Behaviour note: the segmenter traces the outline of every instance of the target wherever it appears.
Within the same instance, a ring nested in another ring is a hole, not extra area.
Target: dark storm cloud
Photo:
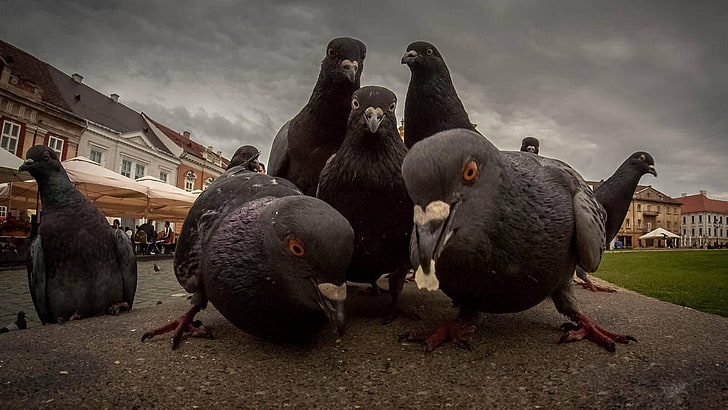
[[[347,35],[362,39],[369,49],[361,83],[387,86],[399,96],[398,119],[402,117],[409,70],[398,63],[408,42],[425,39],[436,44],[448,62],[455,85],[474,123],[501,149],[518,149],[521,137],[534,134],[542,140],[542,153],[572,163],[587,179],[607,178],[628,154],[641,148],[654,154],[661,177],[641,180],[672,196],[707,188],[711,197],[728,199],[725,170],[728,147],[728,124],[724,118],[728,99],[728,58],[724,40],[728,35],[724,18],[727,6],[722,2],[647,1],[509,1],[429,2],[402,0],[395,2],[217,2],[41,2],[12,0],[5,9],[13,10],[14,19],[6,19],[0,27],[0,37],[69,73],[80,72],[87,83],[107,94],[115,92],[133,108],[145,112],[174,129],[192,131],[194,139],[231,155],[236,147],[249,142],[260,146],[265,161],[270,143],[278,128],[304,105],[314,83],[326,43],[333,37]]]

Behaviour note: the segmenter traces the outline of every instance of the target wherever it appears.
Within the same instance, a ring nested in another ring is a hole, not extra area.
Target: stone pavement
[[[172,269],[172,255],[162,255],[158,256],[138,256],[138,281],[134,304],[134,309],[156,305],[158,301],[164,301],[169,299],[184,298],[188,296],[186,292],[178,283]],[[18,311],[23,310],[26,314],[26,319],[29,327],[41,326],[40,321],[35,311],[29,291],[27,279],[27,269],[23,266],[16,266],[0,270],[0,328],[15,321]],[[155,272],[153,268],[155,262],[163,269],[159,272]]]

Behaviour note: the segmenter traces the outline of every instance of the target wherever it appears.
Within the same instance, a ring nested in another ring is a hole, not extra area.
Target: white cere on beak
[[[439,290],[439,281],[435,273],[435,261],[430,259],[430,273],[428,274],[424,272],[421,266],[419,266],[415,274],[415,281],[419,289],[426,289],[430,291]]]
[[[331,283],[322,283],[317,285],[323,296],[330,300],[335,301],[342,301],[346,299],[347,295],[346,283],[337,286]]]
[[[422,225],[433,220],[442,220],[448,218],[450,211],[450,205],[440,200],[431,202],[427,205],[424,212],[419,205],[415,205],[414,210],[413,220],[415,224]]]

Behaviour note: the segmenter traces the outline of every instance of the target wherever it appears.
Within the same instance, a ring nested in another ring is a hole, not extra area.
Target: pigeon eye
[[[359,101],[357,99],[353,99],[352,102],[352,106],[354,109],[358,109],[360,105]]]
[[[297,239],[293,238],[288,241],[288,250],[295,256],[296,256],[300,257],[304,255],[305,251],[303,244]]]
[[[428,56],[432,56],[434,53],[433,49],[432,48],[428,48],[426,51],[426,53]]]
[[[466,164],[463,169],[463,173],[462,177],[465,182],[473,182],[476,178],[478,174],[478,166],[476,162],[471,160]]]
[[[327,55],[330,57],[336,57],[336,52],[334,48],[329,48],[327,51]]]
[[[644,162],[645,160],[646,162],[646,158],[644,154],[641,154],[639,157],[640,160]]]
[[[51,159],[51,156],[49,151],[44,151],[42,155],[42,160],[47,161]]]
[[[393,102],[389,107],[389,111],[391,112],[395,111],[396,107],[396,103]]]

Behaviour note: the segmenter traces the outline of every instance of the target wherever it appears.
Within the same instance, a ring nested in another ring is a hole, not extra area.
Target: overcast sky
[[[398,121],[402,116],[410,70],[399,62],[409,42],[423,40],[434,43],[447,61],[455,86],[473,122],[500,149],[517,150],[524,135],[535,135],[541,140],[541,154],[567,161],[588,180],[606,179],[630,153],[642,149],[654,155],[659,178],[646,175],[640,181],[669,195],[694,194],[705,188],[710,198],[728,200],[728,22],[728,2],[718,1],[538,1],[534,0],[464,1],[269,1],[56,1],[4,0],[0,38],[69,73],[83,74],[85,83],[106,94],[118,93],[122,102],[178,131],[190,130],[195,141],[222,151],[229,158],[238,146],[251,143],[262,149],[265,163],[273,137],[282,124],[296,114],[308,99],[329,39],[346,35],[363,40],[368,49],[361,85],[381,85],[391,89],[399,96]]]

